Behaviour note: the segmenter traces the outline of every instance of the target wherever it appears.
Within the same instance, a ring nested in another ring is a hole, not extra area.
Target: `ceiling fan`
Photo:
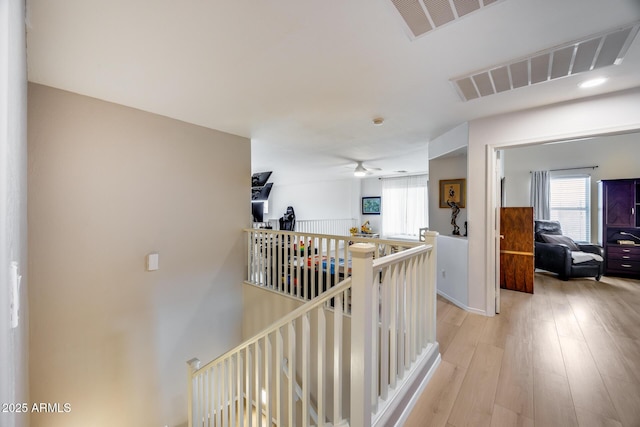
[[[363,177],[367,175],[372,173],[372,171],[379,171],[382,169],[378,168],[370,168],[368,169],[363,166],[362,161],[358,161],[356,167],[354,171],[354,176],[359,177]]]

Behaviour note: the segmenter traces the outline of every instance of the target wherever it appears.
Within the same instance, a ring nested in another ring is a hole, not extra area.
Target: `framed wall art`
[[[448,180],[439,180],[439,208],[451,208],[454,203],[460,208],[464,208],[466,204],[466,179],[452,179]]]
[[[381,197],[362,197],[362,215],[379,215],[381,212]]]

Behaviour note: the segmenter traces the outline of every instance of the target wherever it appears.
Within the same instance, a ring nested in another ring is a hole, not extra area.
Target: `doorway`
[[[499,312],[499,294],[500,284],[499,267],[500,227],[499,208],[503,205],[508,207],[521,206],[528,206],[530,171],[534,170],[549,169],[578,168],[573,172],[591,175],[591,242],[598,242],[598,207],[597,181],[603,179],[634,177],[640,176],[640,167],[635,159],[640,158],[639,134],[630,131],[577,138],[571,140],[495,146],[489,146],[487,150],[487,177],[493,177],[487,180],[487,234],[489,245],[487,253],[493,255],[493,262],[488,262],[487,291],[488,313]],[[505,173],[497,173],[502,167]],[[491,185],[495,190],[490,191]]]

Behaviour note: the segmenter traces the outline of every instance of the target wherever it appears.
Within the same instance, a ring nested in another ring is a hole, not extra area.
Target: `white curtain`
[[[428,199],[427,195],[428,175],[417,175],[408,177],[392,178],[382,178],[382,232],[384,236],[403,235],[418,235],[419,228],[428,226]]]
[[[534,219],[542,220],[546,220],[550,219],[550,184],[549,171],[532,171],[531,176],[530,204],[534,209]]]

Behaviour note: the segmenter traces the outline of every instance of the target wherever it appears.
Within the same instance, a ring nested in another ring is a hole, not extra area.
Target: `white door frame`
[[[553,137],[536,141],[512,141],[499,144],[487,144],[485,153],[486,169],[485,180],[486,184],[485,227],[486,239],[485,248],[487,256],[485,271],[486,295],[486,315],[491,316],[499,312],[499,300],[495,301],[499,296],[499,242],[500,238],[499,234],[500,226],[498,213],[500,205],[500,199],[497,192],[498,184],[496,177],[498,170],[496,164],[498,151],[509,148],[523,147],[529,145],[535,145],[573,140],[581,138],[603,137],[631,133],[636,133],[640,131],[640,127],[631,126],[618,129],[609,129],[600,133],[596,132],[582,134],[578,133],[567,136],[563,138]]]
[[[500,219],[497,213],[500,206],[500,199],[497,195],[498,179],[497,155],[498,151],[494,145],[486,145],[486,181],[487,201],[486,210],[486,241],[487,267],[486,272],[487,294],[486,298],[487,304],[487,315],[492,316],[496,313],[500,313],[499,270],[499,243]]]

